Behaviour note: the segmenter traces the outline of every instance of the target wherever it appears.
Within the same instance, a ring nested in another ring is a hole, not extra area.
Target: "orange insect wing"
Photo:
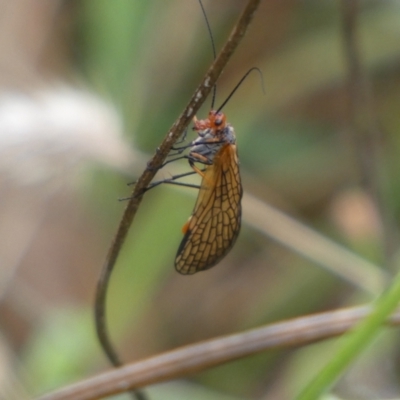
[[[192,214],[185,226],[184,236],[178,250],[175,262],[176,270],[183,274],[191,274],[210,268],[219,262],[231,249],[240,231],[241,219],[241,203],[242,191],[236,146],[232,144],[225,144],[214,157],[213,164],[206,167],[196,203]]]

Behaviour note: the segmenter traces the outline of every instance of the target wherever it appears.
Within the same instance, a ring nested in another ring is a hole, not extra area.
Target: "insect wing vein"
[[[233,245],[239,233],[241,220],[241,202],[242,192],[236,148],[234,144],[225,144],[215,156],[213,164],[208,166],[204,172],[201,186],[193,212],[188,222],[188,228],[178,250],[175,263],[176,270],[183,274],[190,274],[210,268],[223,258]]]

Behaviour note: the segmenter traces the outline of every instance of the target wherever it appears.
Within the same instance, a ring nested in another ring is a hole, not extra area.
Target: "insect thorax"
[[[222,147],[227,144],[236,144],[236,139],[233,127],[231,125],[227,124],[224,128],[215,132],[213,128],[208,128],[201,131],[198,131],[199,137],[194,141],[189,154],[194,156],[195,159],[197,157],[194,155],[199,155],[206,158],[209,162],[211,164],[215,156]]]

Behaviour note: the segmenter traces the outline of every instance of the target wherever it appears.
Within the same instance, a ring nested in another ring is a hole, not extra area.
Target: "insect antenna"
[[[212,32],[207,15],[201,0],[199,0],[199,3],[205,20],[210,38],[212,47],[213,57],[214,61],[216,58],[216,50],[214,38]],[[211,109],[215,108],[214,107],[216,95],[216,88],[217,90],[216,83],[213,87],[212,100],[211,105]]]
[[[233,95],[241,85],[251,72],[256,71],[259,73],[261,80],[262,90],[265,95],[265,92],[264,81],[262,71],[257,67],[251,67],[245,74],[231,92],[216,112],[219,113],[228,102],[231,98]]]

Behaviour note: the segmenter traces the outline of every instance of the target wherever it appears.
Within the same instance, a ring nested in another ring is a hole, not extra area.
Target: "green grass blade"
[[[355,359],[377,336],[385,320],[396,308],[400,300],[400,272],[396,277],[391,286],[376,301],[371,314],[360,323],[355,329],[342,338],[343,343],[333,358],[303,390],[297,397],[297,400],[311,400],[318,399],[332,387],[345,370]]]

